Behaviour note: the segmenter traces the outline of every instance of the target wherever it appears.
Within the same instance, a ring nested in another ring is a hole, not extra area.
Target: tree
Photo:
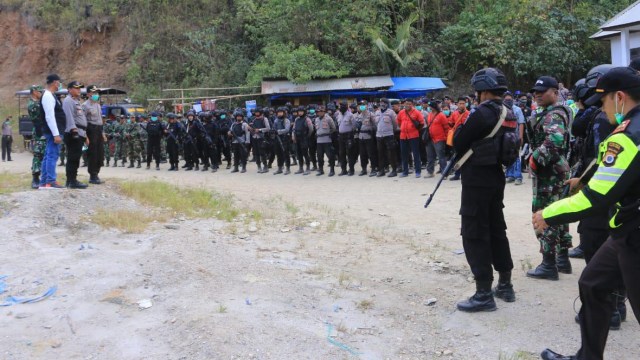
[[[400,71],[408,67],[409,63],[413,61],[417,58],[414,53],[409,52],[409,46],[411,38],[411,28],[413,24],[418,18],[418,14],[414,13],[397,27],[393,39],[382,35],[379,30],[371,30],[372,40],[379,51],[385,65],[390,74],[393,76],[399,75]]]

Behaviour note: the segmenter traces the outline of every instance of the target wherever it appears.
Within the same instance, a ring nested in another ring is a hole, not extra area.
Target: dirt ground
[[[582,260],[573,260],[574,272],[555,282],[526,279],[525,270],[539,263],[538,246],[530,224],[530,180],[522,186],[507,185],[505,209],[514,263],[515,303],[499,302],[496,313],[469,314],[456,311],[454,303],[471,295],[475,288],[461,248],[459,211],[460,183],[446,181],[429,209],[422,208],[427,195],[433,188],[437,179],[337,177],[257,174],[255,164],[249,164],[247,174],[175,172],[123,168],[103,168],[101,176],[108,183],[81,191],[24,191],[0,196],[0,244],[5,255],[0,274],[6,276],[7,293],[0,295],[0,302],[8,295],[37,295],[56,284],[56,295],[37,303],[0,307],[0,359],[441,359],[534,359],[545,346],[570,354],[579,346],[579,328],[574,322],[578,277],[584,265]],[[112,179],[142,180],[157,179],[182,186],[199,187],[233,195],[238,208],[263,213],[263,219],[253,224],[243,214],[233,221],[177,218],[166,223],[155,222],[143,234],[125,234],[93,224],[90,220],[98,209],[148,210],[116,192]],[[631,311],[621,330],[610,333],[606,358],[639,359],[640,340],[637,323]],[[22,152],[10,163],[0,163],[0,172],[24,173],[27,184],[30,155]],[[153,307],[141,310],[138,301],[149,299]],[[87,180],[85,167],[80,180]]]

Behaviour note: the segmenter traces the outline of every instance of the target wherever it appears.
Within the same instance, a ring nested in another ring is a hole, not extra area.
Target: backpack
[[[503,166],[508,167],[512,166],[519,157],[520,141],[517,133],[518,125],[516,116],[511,109],[507,108],[507,114],[504,121],[494,139],[494,145],[496,146],[498,161]]]

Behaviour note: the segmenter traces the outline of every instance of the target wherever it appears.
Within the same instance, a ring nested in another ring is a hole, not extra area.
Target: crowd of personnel
[[[464,312],[496,311],[496,297],[507,302],[517,301],[511,278],[513,266],[503,211],[505,183],[521,183],[523,167],[532,174],[532,221],[542,257],[541,263],[525,275],[531,279],[558,280],[561,273],[573,273],[568,251],[572,244],[568,223],[579,221],[580,244],[572,255],[584,257],[587,265],[578,282],[582,307],[576,319],[582,331],[582,347],[575,356],[564,356],[547,349],[540,355],[547,360],[602,359],[609,329],[617,330],[625,319],[627,295],[637,319],[640,315],[640,288],[636,280],[640,273],[640,79],[639,65],[630,67],[596,66],[568,92],[554,77],[540,76],[527,95],[509,92],[505,75],[495,67],[479,70],[471,80],[474,96],[437,100],[418,99],[367,101],[298,107],[256,108],[249,118],[244,110],[179,114],[158,112],[111,121],[101,116],[97,86],[87,86],[88,100],[80,102],[82,84],[74,80],[68,84],[69,95],[62,101],[54,95],[62,85],[58,75],[47,76],[47,87],[32,86],[29,113],[35,125],[35,144],[32,168],[34,188],[58,189],[55,170],[62,141],[66,146],[67,188],[77,189],[88,187],[77,180],[77,170],[85,146],[91,184],[101,184],[98,174],[102,166],[150,167],[153,160],[158,171],[166,153],[170,171],[217,170],[225,163],[232,173],[246,172],[248,162],[255,161],[258,173],[265,174],[275,165],[274,174],[289,174],[292,166],[299,166],[295,174],[322,176],[328,159],[328,176],[334,176],[337,165],[341,176],[354,176],[356,162],[360,159],[360,176],[393,177],[421,176],[421,170],[426,168],[426,177],[435,177],[437,160],[442,181],[455,169],[452,180],[461,180],[461,233],[465,254],[476,283],[476,294],[456,305]],[[494,270],[498,272],[497,287],[493,288]]]

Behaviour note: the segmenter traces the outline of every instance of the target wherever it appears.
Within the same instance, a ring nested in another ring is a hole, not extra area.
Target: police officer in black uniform
[[[156,170],[160,170],[161,152],[161,140],[164,134],[164,129],[162,124],[159,120],[159,114],[156,112],[152,112],[151,115],[150,121],[147,125],[146,130],[148,135],[147,152],[147,165],[146,169],[149,170],[152,159],[152,155],[156,164]]]
[[[183,136],[185,131],[183,126],[181,122],[177,121],[177,116],[173,113],[169,113],[167,116],[169,120],[169,123],[165,131],[167,138],[167,149],[169,160],[171,166],[169,171],[178,171],[179,165],[179,156],[180,140]]]
[[[205,146],[204,153],[204,159],[205,165],[202,171],[205,171],[211,168],[211,172],[215,172],[219,169],[218,163],[219,153],[218,155],[217,141],[216,141],[219,135],[218,126],[214,120],[212,112],[206,112],[204,116],[204,121],[203,125],[204,129],[204,142]]]
[[[462,182],[462,189],[460,213],[461,217],[461,232],[465,253],[476,282],[476,293],[467,300],[458,303],[457,308],[464,312],[495,311],[496,307],[492,290],[493,274],[492,265],[499,274],[499,280],[495,292],[495,296],[509,302],[515,301],[515,295],[511,281],[511,272],[513,267],[503,210],[503,203],[505,183],[505,176],[502,166],[498,161],[497,152],[493,146],[481,147],[476,145],[491,133],[499,120],[503,111],[502,97],[507,88],[506,78],[502,72],[492,67],[476,72],[471,80],[471,85],[475,90],[480,103],[476,111],[471,114],[465,124],[461,125],[455,133],[454,148],[459,157],[464,155],[469,149],[474,148],[474,154],[461,166]]]

